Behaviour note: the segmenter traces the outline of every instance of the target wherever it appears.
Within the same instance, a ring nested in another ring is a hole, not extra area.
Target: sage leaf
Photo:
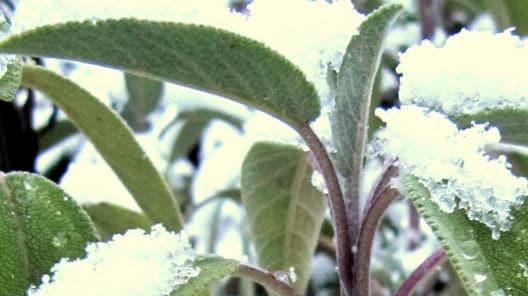
[[[524,295],[528,286],[528,201],[512,211],[513,220],[510,231],[502,232],[499,240],[492,240],[490,228],[479,222],[469,220],[465,212],[457,209],[452,213],[442,212],[430,198],[428,190],[414,176],[403,176],[402,183],[408,196],[431,227],[443,246],[449,259],[460,277],[469,296],[488,295]]]
[[[324,216],[325,208],[325,200],[322,193],[311,184],[312,168],[303,151],[295,146],[286,145],[264,142],[257,142],[249,151],[242,165],[241,186],[242,199],[246,212],[251,238],[255,246],[259,265],[266,269],[273,271],[288,271],[292,266],[299,278],[291,285],[301,293],[305,290],[308,282],[310,261],[314,253]]]
[[[310,122],[320,115],[320,103],[315,87],[308,81],[300,70],[284,57],[258,42],[227,31],[199,25],[126,19],[115,20],[76,22],[45,26],[8,37],[0,45],[1,52],[35,56],[55,57],[105,65],[152,78],[169,81],[220,95],[261,109],[293,125],[302,125]]]
[[[234,260],[226,259],[216,256],[199,256],[193,261],[193,265],[200,268],[200,272],[198,276],[190,278],[188,282],[177,287],[170,295],[173,296],[193,296],[210,295],[208,293],[210,285],[229,275],[238,269],[239,262]]]
[[[0,100],[9,101],[13,100],[21,83],[22,75],[22,65],[21,61],[18,57],[10,56],[0,55]]]
[[[42,274],[48,273],[52,265],[64,257],[75,258],[83,256],[86,243],[97,240],[97,234],[86,213],[75,203],[73,199],[52,182],[38,175],[18,172],[0,175],[0,296],[23,295],[31,284],[38,285]]]
[[[505,7],[511,21],[510,25],[515,27],[516,31],[517,32],[522,35],[528,34],[528,21],[526,17],[528,13],[528,2],[524,0],[504,0],[498,2],[502,2]]]
[[[125,82],[128,93],[128,100],[121,114],[131,128],[135,131],[143,131],[149,128],[147,120],[147,115],[153,111],[154,111],[158,104],[163,91],[163,84],[161,81],[152,79],[129,73],[125,73]]]
[[[383,50],[383,42],[392,25],[403,10],[403,6],[396,4],[383,6],[369,15],[360,26],[358,35],[353,36],[347,48],[337,75],[335,105],[335,110],[331,115],[331,125],[334,143],[337,150],[337,160],[338,168],[343,175],[359,180],[359,174],[362,168],[364,148],[367,136],[367,126],[373,86]]]
[[[154,223],[162,222],[169,230],[179,230],[182,226],[181,214],[176,199],[166,183],[135,139],[131,131],[117,114],[76,84],[65,78],[41,67],[25,66],[23,73],[23,85],[40,91],[64,111],[72,122],[88,137],[131,194],[150,220]]]

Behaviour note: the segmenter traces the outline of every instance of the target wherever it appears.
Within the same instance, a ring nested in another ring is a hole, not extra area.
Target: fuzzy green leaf
[[[432,228],[442,244],[450,260],[461,279],[468,294],[472,296],[490,295],[501,290],[505,293],[495,295],[525,295],[528,284],[528,201],[512,211],[513,221],[511,229],[506,232],[502,232],[499,240],[493,240],[489,228],[480,222],[470,221],[463,210],[456,210],[451,214],[441,211],[431,199],[428,191],[414,176],[404,176],[402,182],[408,196],[416,206],[418,210]]]
[[[384,6],[370,14],[359,28],[359,34],[352,37],[345,54],[337,76],[335,110],[331,116],[333,140],[337,150],[338,162],[338,167],[345,176],[358,176],[353,178],[358,180],[363,161],[363,154],[367,133],[367,126],[373,86],[383,50],[383,42],[392,25],[403,10],[401,5],[394,4]]]
[[[149,127],[146,116],[156,108],[161,97],[163,89],[163,83],[160,81],[128,73],[125,73],[125,80],[128,93],[128,101],[123,110],[122,115],[132,129],[136,131],[144,131]]]
[[[2,60],[0,63],[2,63],[1,67],[6,67],[5,72],[0,79],[0,100],[8,101],[12,101],[15,97],[17,91],[21,83],[22,75],[22,66],[21,62],[19,58],[11,57],[0,57]]]
[[[514,108],[504,108],[502,109],[489,109],[470,115],[459,115],[454,117],[455,122],[461,127],[464,128],[470,127],[473,120],[476,123],[484,123],[489,122],[491,126],[499,128],[501,135],[501,141],[514,144],[528,145],[528,111]]]
[[[187,24],[122,19],[99,21],[94,24],[88,21],[45,26],[10,37],[0,43],[0,51],[25,55],[36,56],[56,57],[106,65],[153,78],[169,81],[220,95],[261,109],[293,125],[305,124],[317,118],[320,112],[319,99],[313,85],[307,81],[303,73],[287,59],[260,43],[233,33],[209,27]]]
[[[42,274],[49,273],[51,266],[63,257],[77,258],[85,254],[84,249],[87,242],[97,240],[97,234],[87,215],[71,198],[52,182],[40,176],[26,173],[10,173],[6,175],[0,175],[0,296],[23,295],[30,285],[38,285]]]
[[[238,269],[239,263],[238,261],[223,258],[215,256],[202,256],[195,259],[192,264],[200,268],[200,272],[198,276],[191,278],[188,282],[177,287],[170,295],[173,296],[201,296],[208,292],[210,285],[229,275]]]
[[[141,228],[148,232],[152,224],[148,218],[142,214],[119,206],[103,202],[103,203],[83,205],[83,209],[87,212],[95,226],[102,240],[105,241],[109,240],[115,234],[124,234],[127,230],[135,228]]]
[[[526,16],[528,15],[528,1],[524,0],[504,0],[496,2],[503,2],[505,6],[511,21],[511,25],[514,26],[519,34],[526,35],[528,34],[528,20]]]
[[[299,278],[293,285],[299,292],[304,292],[308,281],[310,261],[313,255],[319,235],[325,212],[325,200],[322,193],[311,184],[312,169],[303,151],[295,146],[283,145],[271,143],[261,142],[254,145],[248,153],[242,165],[241,186],[242,200],[245,207],[251,238],[255,245],[258,259],[260,266],[273,271],[286,271],[293,266]]]
[[[41,67],[25,66],[23,74],[23,86],[36,89],[44,94],[65,112],[71,121],[88,137],[122,182],[148,217],[155,223],[161,222],[170,230],[179,230],[182,226],[182,217],[176,199],[166,183],[135,139],[131,131],[117,114],[76,84],[65,78]]]

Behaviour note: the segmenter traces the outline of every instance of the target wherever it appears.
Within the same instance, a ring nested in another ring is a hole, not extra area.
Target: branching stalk
[[[338,272],[343,291],[345,296],[351,296],[353,289],[353,273],[354,259],[352,255],[348,227],[346,209],[340,185],[334,167],[324,146],[309,125],[297,126],[297,130],[308,146],[315,157],[318,167],[313,169],[318,169],[321,173],[325,181],[328,191],[330,209],[334,225],[336,240],[336,259],[338,266]]]
[[[272,272],[262,269],[258,267],[244,264],[241,264],[237,270],[233,274],[234,276],[242,278],[249,279],[256,282],[265,287],[282,296],[302,296],[297,291],[286,282],[280,279]]]
[[[393,296],[410,296],[413,291],[418,283],[424,278],[434,271],[434,268],[444,263],[447,259],[447,258],[443,249],[439,249],[432,254],[409,275],[409,276],[399,288]]]
[[[377,181],[369,197],[367,206],[364,215],[357,248],[355,271],[355,281],[354,283],[355,295],[370,295],[370,267],[372,246],[376,231],[381,220],[387,208],[394,199],[399,196],[399,192],[395,189],[391,187],[390,180],[398,173],[398,169],[390,163],[385,169],[383,173]]]

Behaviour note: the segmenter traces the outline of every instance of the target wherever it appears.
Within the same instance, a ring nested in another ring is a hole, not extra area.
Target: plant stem
[[[393,296],[410,296],[412,292],[420,281],[434,270],[435,267],[445,262],[447,258],[443,249],[439,249],[432,254],[409,275],[409,276],[399,288]]]
[[[328,155],[324,146],[309,125],[299,125],[297,130],[308,146],[313,154],[317,162],[318,168],[314,168],[320,171],[325,181],[328,191],[330,209],[334,226],[336,241],[336,259],[338,267],[338,272],[344,295],[348,296],[352,295],[353,287],[353,271],[354,261],[351,250],[346,209],[342,192],[333,164]]]
[[[438,13],[441,0],[418,0],[418,11],[420,19],[421,33],[422,39],[427,39],[431,40],[434,36],[434,33],[436,29],[438,18]]]
[[[277,278],[274,273],[260,268],[258,267],[245,264],[240,264],[239,268],[233,273],[234,276],[242,278],[249,279],[282,296],[302,296],[292,287],[287,283]]]
[[[368,204],[366,208],[361,229],[357,248],[354,287],[356,296],[362,295],[366,296],[370,295],[370,267],[372,246],[376,231],[381,220],[385,212],[389,205],[395,198],[399,196],[399,192],[391,186],[390,182],[392,177],[398,173],[398,169],[393,166],[392,162],[385,167],[383,174],[378,179],[368,199]]]

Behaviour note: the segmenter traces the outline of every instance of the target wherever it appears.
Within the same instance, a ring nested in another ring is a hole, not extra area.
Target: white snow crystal
[[[463,31],[449,38],[443,47],[437,47],[428,41],[424,41],[419,45],[413,46],[400,56],[400,63],[396,70],[402,74],[399,98],[403,104],[415,104],[443,111],[450,114],[466,113],[471,114],[487,108],[504,107],[513,107],[528,108],[528,49],[520,38],[512,34],[512,30],[507,30],[501,33],[470,31]]]
[[[469,218],[486,224],[493,231],[493,238],[498,239],[501,231],[508,231],[511,221],[511,207],[522,203],[522,197],[528,195],[528,182],[526,178],[513,176],[510,170],[510,166],[503,155],[496,159],[492,159],[483,151],[486,145],[499,143],[500,139],[499,129],[483,124],[475,125],[462,131],[444,115],[434,111],[428,111],[422,107],[412,106],[405,106],[400,109],[394,108],[386,111],[377,109],[375,114],[388,125],[379,131],[369,149],[372,155],[379,154],[396,160],[402,174],[411,174],[417,176],[422,184],[427,187],[431,194],[432,200],[437,203],[440,209],[446,212],[452,212],[456,207],[465,209]]]
[[[86,248],[87,254],[86,258],[77,260],[63,259],[52,267],[52,276],[44,275],[40,287],[32,286],[28,291],[28,296],[45,296],[85,295],[114,296],[124,295],[131,296],[163,296],[167,295],[178,285],[185,283],[191,278],[199,275],[200,269],[192,264],[195,257],[194,251],[190,247],[186,235],[168,232],[161,224],[153,226],[149,235],[139,229],[129,230],[123,235],[115,235],[111,241],[105,242],[89,243]]]

